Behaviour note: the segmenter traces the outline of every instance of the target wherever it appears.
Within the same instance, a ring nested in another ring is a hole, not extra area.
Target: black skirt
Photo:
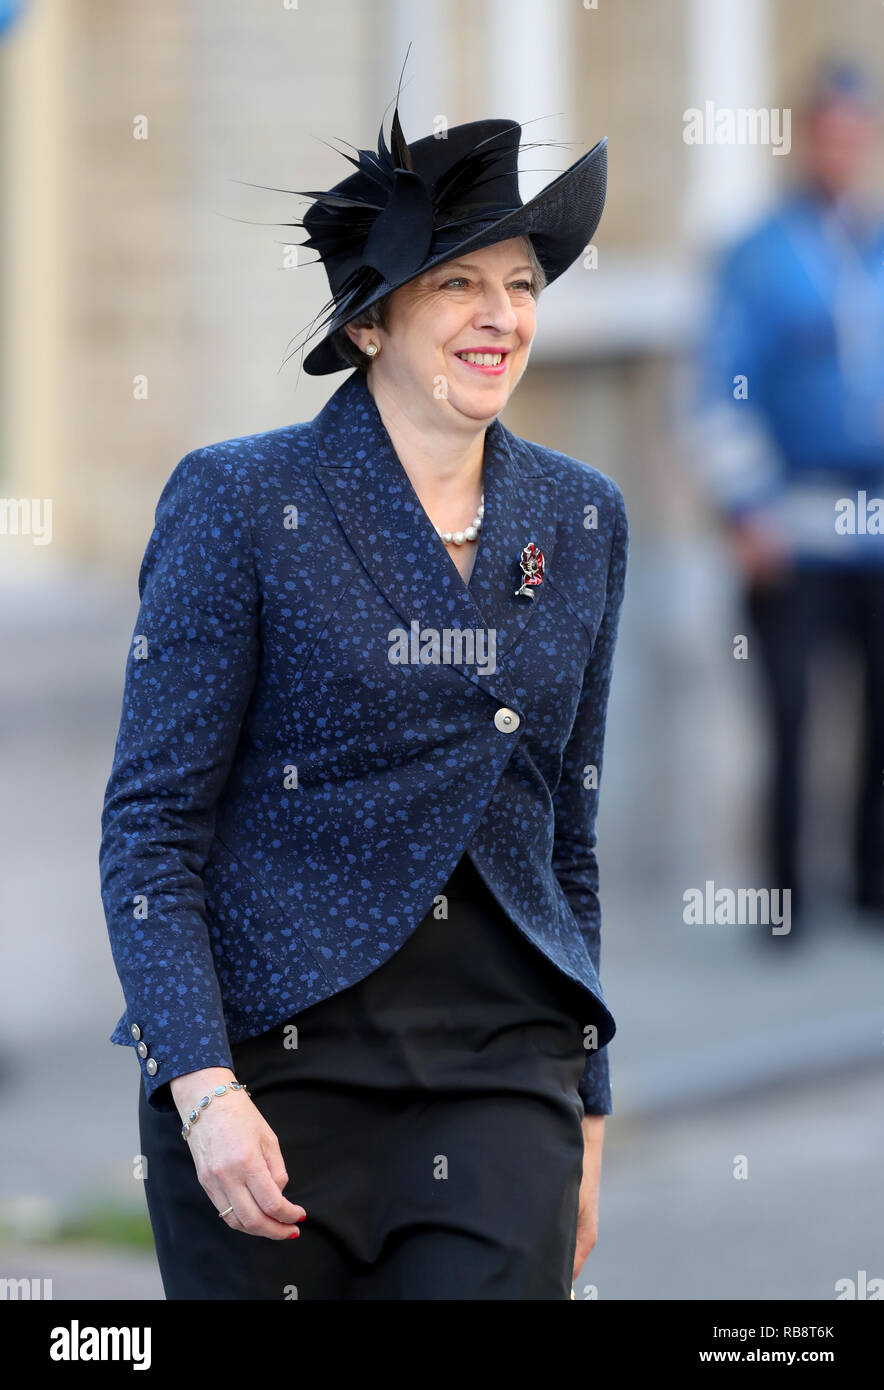
[[[146,1194],[165,1291],[169,1299],[569,1299],[583,1154],[582,1105],[577,1088],[586,1057],[583,1044],[584,990],[562,974],[502,911],[466,854],[445,886],[447,918],[430,912],[392,958],[363,980],[268,1031],[232,1047],[235,1072],[278,1137],[290,1180],[283,1195],[306,1208],[300,1239],[276,1241],[229,1229],[201,1186],[176,1113],[161,1114],[147,1104],[142,1086],[139,1110],[142,1152],[148,1160]]]

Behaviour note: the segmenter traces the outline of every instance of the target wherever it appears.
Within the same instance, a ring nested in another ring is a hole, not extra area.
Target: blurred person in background
[[[807,906],[799,853],[804,793],[809,670],[822,646],[834,642],[858,655],[862,671],[863,721],[853,843],[853,895],[862,919],[881,925],[884,917],[884,522],[875,500],[884,498],[884,214],[860,190],[878,134],[880,99],[877,87],[860,65],[838,57],[820,65],[800,113],[801,176],[771,215],[721,254],[698,366],[701,467],[739,572],[745,611],[761,654],[772,757],[764,842],[771,888],[791,889],[791,933],[771,939],[795,940]]]

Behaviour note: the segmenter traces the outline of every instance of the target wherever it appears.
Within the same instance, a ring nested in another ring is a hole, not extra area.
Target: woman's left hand
[[[582,1124],[585,1144],[584,1149],[583,1174],[580,1190],[577,1235],[572,1280],[576,1279],[598,1237],[598,1211],[603,1137],[605,1116],[585,1115]]]

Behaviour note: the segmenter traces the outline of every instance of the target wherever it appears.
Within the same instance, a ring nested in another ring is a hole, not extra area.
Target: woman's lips
[[[505,374],[507,367],[507,360],[508,354],[504,354],[500,363],[495,366],[488,366],[470,362],[454,353],[456,360],[469,369],[488,376],[499,376]]]

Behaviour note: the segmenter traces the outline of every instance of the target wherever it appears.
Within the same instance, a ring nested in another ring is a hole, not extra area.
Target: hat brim
[[[356,318],[374,303],[438,265],[459,257],[463,252],[480,248],[521,235],[529,235],[550,284],[582,254],[599,224],[605,203],[607,176],[607,137],[603,137],[594,147],[520,208],[492,222],[482,224],[478,231],[466,237],[445,242],[431,254],[416,273],[396,283],[383,281],[355,306],[351,305],[330,320],[324,338],[304,357],[303,370],[311,376],[352,369],[352,365],[340,355],[331,340],[338,329]]]

